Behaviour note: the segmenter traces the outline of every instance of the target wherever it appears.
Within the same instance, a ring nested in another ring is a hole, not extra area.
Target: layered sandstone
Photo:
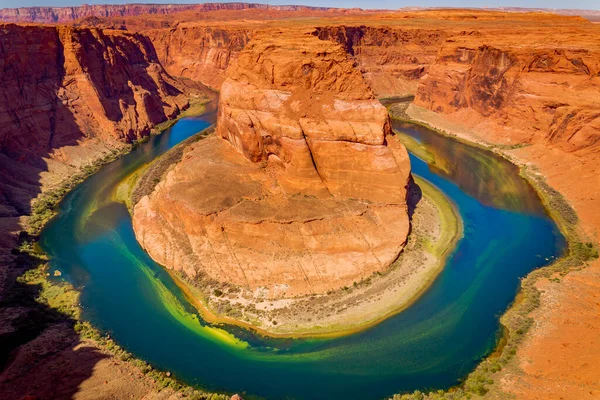
[[[434,29],[411,29],[395,28],[387,26],[342,26],[325,26],[316,28],[313,34],[321,39],[337,41],[356,60],[357,64],[369,86],[378,97],[405,96],[415,95],[419,79],[427,73],[430,64],[435,61],[438,48],[450,34],[444,30]]]
[[[104,151],[118,147],[148,134],[154,125],[176,115],[188,105],[188,99],[180,85],[166,73],[159,63],[151,43],[147,37],[138,34],[66,27],[21,26],[8,24],[0,26],[2,41],[0,55],[2,94],[0,101],[0,123],[3,127],[0,136],[1,184],[3,217],[27,213],[30,199],[37,194],[42,183],[56,183],[76,170],[81,165],[91,161]]]
[[[427,71],[430,64],[434,63],[439,46],[451,34],[442,30],[426,29],[405,29],[399,28],[357,25],[322,26],[312,27],[308,25],[306,29],[314,29],[313,34],[323,40],[338,42],[355,61],[368,85],[378,97],[401,96],[412,95],[416,93],[418,81]],[[252,36],[260,32],[258,25],[250,23],[220,24],[209,23],[183,22],[167,28],[153,29],[143,29],[153,42],[160,60],[165,68],[171,75],[189,78],[218,90],[225,79],[225,69],[236,60],[238,55]],[[143,21],[139,18],[120,23],[130,27],[145,25],[156,26],[155,22]],[[262,27],[262,31],[277,33],[280,29]]]
[[[178,165],[171,171],[150,196],[145,197],[135,206],[133,222],[136,235],[144,247],[156,261],[191,278],[226,282],[253,290],[260,296],[283,297],[320,293],[350,285],[387,268],[397,258],[405,243],[409,227],[406,203],[406,188],[410,174],[410,165],[406,150],[396,141],[385,140],[391,132],[386,109],[380,105],[341,46],[303,33],[287,33],[253,39],[240,54],[236,64],[228,69],[226,81],[222,85],[216,136],[191,147]]]
[[[229,65],[233,63],[239,53],[250,39],[251,30],[246,28],[233,26],[222,28],[194,24],[182,23],[171,29],[153,29],[144,32],[152,40],[159,59],[164,67],[171,75],[185,77],[202,83],[218,91],[225,78],[225,72]]]
[[[17,244],[17,233],[25,229],[23,217],[31,213],[31,204],[38,195],[66,183],[85,166],[96,162],[107,154],[126,149],[127,143],[148,135],[155,124],[174,117],[188,105],[189,98],[201,94],[175,80],[161,67],[151,42],[147,37],[140,34],[73,27],[0,24],[0,161],[0,327],[0,363],[3,369],[0,379],[0,392],[7,398],[20,398],[27,395],[58,397],[69,397],[80,389],[98,393],[95,383],[79,385],[93,369],[98,382],[124,375],[111,363],[101,361],[107,357],[89,343],[73,350],[81,341],[66,318],[59,318],[56,310],[36,302],[37,286],[30,289],[17,278],[40,261],[11,252]],[[137,382],[137,390],[146,393],[152,390],[151,382]],[[124,393],[124,383],[107,392]],[[75,367],[81,374],[64,379]],[[126,391],[132,387],[128,381]]]
[[[140,4],[106,5],[85,5],[69,7],[34,7],[6,8],[0,9],[0,21],[11,22],[62,23],[70,22],[89,17],[120,17],[144,15],[159,15],[163,16],[187,11],[202,12],[216,11],[259,10],[265,11],[270,10],[297,11],[329,10],[325,7],[289,6],[276,6],[264,4],[246,3],[236,2],[238,3],[217,3],[187,4]]]
[[[430,67],[427,75],[420,80],[415,104],[449,116],[450,120],[458,121],[481,132],[488,139],[512,145],[538,142],[542,141],[566,151],[575,151],[590,147],[597,147],[600,137],[600,48],[597,41],[585,31],[574,31],[571,37],[549,30],[540,36],[530,36],[527,29],[520,34],[459,36],[444,44],[438,52],[437,59]]]
[[[416,102],[439,112],[438,119],[446,123],[457,122],[469,125],[472,139],[508,144],[533,144],[513,151],[511,155],[535,166],[576,207],[583,229],[597,241],[600,228],[597,189],[600,185],[600,160],[593,134],[589,134],[587,120],[597,127],[590,109],[598,95],[593,86],[598,78],[597,63],[587,56],[597,53],[599,26],[540,13],[523,14],[457,10],[406,12],[357,18],[281,21],[273,20],[274,16],[301,16],[297,14],[259,10],[254,15],[248,10],[219,10],[207,12],[171,15],[116,16],[80,22],[144,31],[157,28],[176,31],[181,22],[203,21],[202,25],[215,26],[227,31],[234,18],[239,28],[251,34],[268,23],[260,20],[270,18],[269,27],[307,27],[324,39],[332,39],[354,52],[353,58],[376,94],[384,96],[414,93],[420,79],[424,83]],[[566,398],[593,398],[598,392],[598,368],[592,367],[599,354],[597,335],[599,322],[596,290],[600,281],[600,266],[597,261],[591,267],[540,285],[544,291],[533,331],[527,335],[525,348],[518,350],[515,361],[522,370],[513,375],[512,370],[494,380],[521,398],[560,395]],[[45,169],[65,165],[62,174],[52,174],[56,179],[74,172],[76,166],[107,148],[102,139],[92,140],[85,139],[60,148],[60,154],[72,154],[67,157],[37,158],[37,169],[3,156],[1,183],[10,182],[24,186],[21,193],[38,192],[40,177],[47,179]],[[114,390],[110,395],[121,394],[140,380],[128,381],[116,389],[113,383],[128,375],[113,366],[118,360],[110,358],[94,366],[94,376],[73,389],[79,395]],[[412,42],[369,46],[364,38],[366,31],[373,29],[413,33],[420,29],[439,34],[443,41],[414,47]],[[54,367],[57,357],[54,349],[47,353],[34,353],[37,367],[24,369],[22,381],[40,381],[39,374],[47,379],[51,388],[73,384],[73,377]],[[203,68],[216,87],[223,81],[224,60],[235,61],[239,49],[223,41],[206,38],[203,54],[223,52],[227,56],[201,57],[208,64],[213,63],[218,69],[195,63],[194,68]],[[17,68],[3,68],[4,76],[16,76],[15,81],[27,82],[27,75],[37,76],[42,83],[45,75],[35,72],[37,64],[50,72],[53,58],[41,52],[19,50],[6,57],[15,60],[19,54],[28,54],[27,61]],[[158,57],[172,75],[184,75],[202,81],[205,75],[178,67],[191,62],[173,52],[158,50]],[[177,39],[169,45],[192,56],[201,42]],[[41,48],[40,37],[54,49],[54,39],[39,36],[32,30],[21,40],[29,46]],[[518,58],[516,62],[499,78],[493,68],[507,69],[496,52]],[[66,353],[80,367],[83,357],[68,346]],[[571,62],[580,58],[592,74],[583,73]],[[17,215],[28,210],[11,207],[2,210],[3,215]],[[3,205],[18,197],[2,188]],[[399,52],[403,45],[417,61],[405,60]],[[34,109],[36,119],[42,118],[51,105]],[[0,219],[4,227],[19,227],[15,219]],[[529,63],[539,49],[544,53],[539,62]],[[46,16],[38,21],[57,21],[46,9]],[[21,90],[11,89],[10,99],[19,98]],[[54,90],[52,86],[36,95],[42,98]],[[15,115],[25,112],[26,108],[9,111]],[[32,394],[48,395],[43,388]],[[92,358],[84,355],[86,362],[93,366]],[[3,43],[4,48],[11,49],[10,40]],[[29,155],[24,147],[18,157]],[[413,81],[411,74],[410,70],[419,72]],[[353,40],[359,27],[360,40]],[[449,124],[438,124],[450,132]],[[52,135],[61,135],[63,126]],[[4,296],[4,286],[0,286],[0,295]],[[28,71],[21,75],[12,71]],[[9,264],[2,258],[0,265]],[[30,344],[37,349],[38,341]],[[542,108],[540,101],[549,105]]]

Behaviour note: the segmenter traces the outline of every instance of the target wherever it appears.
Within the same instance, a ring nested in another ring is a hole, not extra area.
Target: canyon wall
[[[195,283],[215,282],[221,285],[232,284],[250,290],[250,295],[270,298],[299,296],[339,289],[386,270],[398,256],[405,243],[409,228],[405,191],[410,177],[410,162],[405,148],[392,136],[387,110],[378,102],[342,47],[301,32],[260,35],[251,40],[228,71],[221,92],[216,135],[189,147],[182,160],[157,186],[153,193],[141,199],[134,209],[133,224],[138,240],[156,261],[172,269],[182,272]]]
[[[60,186],[83,168],[114,152],[124,150],[128,143],[147,135],[156,124],[174,117],[189,105],[190,96],[202,96],[198,90],[183,85],[167,74],[161,66],[150,40],[141,34],[62,26],[44,26],[0,24],[0,176],[0,327],[0,369],[9,366],[13,369],[0,377],[0,384],[7,392],[8,398],[20,398],[31,392],[14,378],[21,376],[23,371],[33,375],[40,364],[60,358],[66,367],[41,367],[45,372],[36,384],[36,392],[46,396],[69,397],[76,392],[81,381],[89,376],[87,366],[93,366],[107,356],[89,345],[85,355],[72,350],[81,340],[65,317],[57,317],[58,311],[36,301],[40,285],[25,284],[18,277],[41,261],[26,254],[14,254],[18,235],[25,227],[24,217],[32,212],[32,203],[41,193]],[[61,368],[77,369],[81,376],[64,379],[68,373],[55,372]]]
[[[188,90],[168,75],[160,65],[151,42],[147,37],[139,34],[85,28],[26,26],[7,24],[0,26],[1,37],[0,62],[2,93],[0,97],[0,212],[3,230],[19,231],[18,216],[29,214],[31,200],[44,189],[54,187],[79,170],[81,166],[92,162],[107,152],[121,148],[127,143],[147,135],[155,124],[174,117],[188,105]]]
[[[354,60],[370,88],[379,97],[415,95],[418,81],[427,72],[429,65],[435,61],[437,52],[441,44],[450,34],[444,31],[429,29],[406,29],[386,27],[352,26],[339,25],[311,28],[314,35],[323,40],[329,40],[339,43]],[[143,32],[152,39],[160,60],[169,73],[175,76],[182,76],[202,83],[218,91],[224,79],[224,72],[254,34],[258,33],[259,29],[251,24],[226,24],[221,26],[210,23],[204,24],[182,22],[167,29],[148,29]],[[277,34],[277,29],[273,30],[261,28],[260,30]],[[128,24],[142,24],[137,18]]]
[[[436,60],[419,83],[415,104],[446,115],[452,120],[458,121],[479,131],[490,140],[512,145],[543,141],[564,151],[575,151],[587,148],[597,148],[600,140],[600,47],[591,37],[579,32],[572,33],[578,40],[566,40],[565,35],[558,35],[548,31],[538,36],[506,34],[500,37],[493,35],[457,36],[440,47]]]
[[[182,23],[171,29],[157,29],[145,31],[146,35],[151,38],[159,58],[163,66],[171,75],[185,77],[202,83],[218,91],[223,81],[227,67],[236,59],[238,54],[250,39],[252,31],[248,28],[231,26],[222,28],[200,25],[192,23]]]
[[[404,203],[406,178],[385,141],[391,130],[387,110],[378,102],[358,71],[354,67],[344,51],[330,42],[304,37],[307,35],[287,33],[284,38],[269,41],[267,34],[246,47],[236,64],[228,70],[228,78],[222,86],[218,120],[218,134],[232,143],[245,157],[254,162],[266,161],[272,158],[283,164],[285,171],[282,178],[289,187],[288,192],[312,190],[316,196],[321,192],[377,202]],[[400,164],[408,162],[401,156]]]
[[[323,40],[332,40],[341,44],[348,54],[352,55],[368,84],[378,97],[401,96],[415,95],[417,87],[418,80],[427,73],[430,64],[435,61],[437,52],[441,44],[450,34],[446,31],[433,29],[407,29],[387,27],[361,26],[343,26],[331,26],[317,27],[313,34]]]

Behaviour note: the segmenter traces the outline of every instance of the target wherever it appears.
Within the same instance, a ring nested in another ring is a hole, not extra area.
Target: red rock
[[[562,19],[557,19],[555,29],[528,35],[523,32],[508,32],[501,36],[493,34],[458,37],[441,48],[435,61],[419,84],[415,104],[440,113],[448,114],[448,120],[455,120],[482,132],[482,138],[509,144],[544,142],[567,151],[574,151],[597,145],[600,141],[600,95],[600,48],[597,41],[590,41],[585,25],[580,26],[569,36],[561,32]]]
[[[390,266],[404,246],[409,227],[405,197],[411,168],[406,151],[396,140],[388,140],[390,125],[386,110],[375,98],[343,49],[332,42],[320,40],[310,34],[286,32],[253,39],[240,54],[236,65],[229,68],[221,93],[216,137],[209,138],[190,148],[183,158],[150,195],[145,197],[135,206],[133,221],[137,238],[154,259],[168,268],[182,271],[192,279],[205,279],[242,286],[264,297],[286,297],[326,292],[348,286]]]
[[[282,165],[280,184],[289,193],[301,192],[317,195],[329,194],[377,202],[405,204],[405,187],[408,179],[407,154],[400,148],[397,153],[390,151],[385,138],[391,131],[387,110],[378,102],[342,48],[333,44],[304,34],[269,34],[251,42],[239,56],[237,64],[231,67],[221,90],[218,123],[218,134],[230,141],[235,148],[253,162],[267,161],[272,158],[274,164]]]
[[[162,64],[169,73],[175,76],[182,76],[202,83],[214,89],[219,89],[224,79],[227,67],[236,59],[238,54],[250,39],[250,30],[242,28],[230,27],[209,27],[202,25],[190,23],[182,23],[171,29],[155,29],[144,31],[152,41]]]
[[[0,68],[3,72],[0,76],[3,95],[0,99],[0,122],[3,128],[0,134],[0,173],[1,178],[0,188],[6,200],[3,205],[12,209],[0,214],[17,215],[26,207],[39,186],[41,170],[49,170],[42,184],[55,185],[59,178],[72,174],[78,166],[92,161],[110,148],[118,148],[129,142],[147,135],[155,124],[175,116],[188,105],[188,98],[182,86],[165,72],[158,61],[151,42],[144,35],[87,28],[26,26],[8,24],[0,26]]]

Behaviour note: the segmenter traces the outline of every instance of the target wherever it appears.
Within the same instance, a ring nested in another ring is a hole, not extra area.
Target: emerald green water
[[[336,339],[267,339],[234,327],[215,328],[204,323],[161,267],[153,262],[137,244],[126,207],[112,200],[115,188],[128,174],[211,123],[209,116],[185,119],[120,159],[104,167],[69,194],[60,204],[59,214],[43,231],[40,243],[51,258],[51,268],[60,270],[65,278],[80,288],[83,316],[104,332],[108,332],[128,351],[190,384],[213,390],[248,393],[272,399],[375,399],[416,389],[445,388],[455,385],[475,367],[478,361],[492,350],[499,336],[499,317],[515,297],[520,277],[561,255],[566,244],[555,225],[546,214],[535,192],[519,175],[516,167],[492,154],[451,140],[419,127],[396,123],[395,127],[410,135],[434,155],[430,165],[411,155],[413,173],[430,181],[454,201],[463,220],[464,234],[439,277],[420,299],[405,311],[363,332]]]

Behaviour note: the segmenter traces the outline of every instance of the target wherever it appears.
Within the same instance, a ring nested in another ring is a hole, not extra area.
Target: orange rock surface
[[[0,52],[0,68],[4,71],[0,76],[3,95],[0,99],[0,122],[2,129],[0,136],[0,187],[2,196],[0,217],[14,217],[26,213],[30,201],[39,191],[39,179],[51,186],[75,171],[79,166],[92,161],[103,153],[149,134],[152,127],[158,123],[175,116],[188,105],[188,95],[183,87],[166,73],[158,61],[151,43],[147,37],[139,34],[83,28],[26,26],[9,24],[0,26],[2,45]]]
[[[509,33],[499,36],[492,32],[457,37],[440,48],[436,60],[430,67],[427,75],[420,80],[414,104],[449,115],[449,120],[455,120],[486,133],[488,137],[507,144],[531,143],[542,141],[566,151],[575,151],[597,145],[600,140],[600,47],[596,38],[585,31],[574,33],[578,40],[559,31],[550,31],[528,38],[525,33]]]
[[[2,369],[0,376],[0,397],[9,399],[20,398],[27,394],[43,398],[75,398],[77,392],[93,393],[92,397],[139,396],[158,391],[149,379],[143,379],[133,384],[122,377],[141,373],[130,365],[116,365],[107,354],[87,342],[83,344],[67,318],[47,319],[46,313],[58,316],[57,310],[47,311],[48,306],[36,303],[37,289],[20,282],[17,278],[40,261],[25,261],[11,251],[17,244],[17,233],[23,230],[22,217],[31,212],[31,202],[41,193],[59,186],[83,167],[96,161],[111,151],[124,148],[127,143],[147,135],[156,124],[174,117],[189,104],[190,99],[202,94],[172,78],[159,63],[151,41],[146,36],[136,33],[67,26],[52,26],[0,24],[0,125],[0,266],[0,362]],[[93,375],[92,379],[80,386],[82,382]],[[101,386],[109,379],[112,385]]]
[[[184,77],[201,82],[210,87],[218,90],[225,79],[225,72],[228,66],[236,59],[238,54],[250,39],[251,33],[248,29],[232,27],[223,28],[216,26],[207,26],[190,23],[182,23],[171,29],[152,29],[144,32],[152,40],[158,56],[162,64],[172,75]]]
[[[439,113],[428,122],[475,140],[510,145],[528,144],[510,154],[535,167],[576,208],[582,229],[597,242],[600,229],[598,189],[600,185],[600,159],[598,151],[598,49],[600,26],[582,20],[541,13],[504,13],[468,10],[443,10],[412,12],[369,12],[357,10],[272,9],[192,10],[165,16],[164,6],[156,6],[156,14],[148,14],[152,8],[115,8],[107,15],[109,6],[90,8],[70,9],[13,10],[0,12],[0,18],[50,22],[66,17],[71,24],[121,28],[147,34],[154,43],[157,57],[149,65],[161,63],[171,76],[185,76],[220,89],[227,67],[235,61],[247,40],[262,32],[301,31],[339,43],[358,67],[368,85],[377,96],[417,94],[416,103]],[[542,282],[541,306],[535,313],[535,325],[515,358],[517,370],[495,380],[499,387],[521,398],[597,399],[598,393],[600,351],[597,338],[600,315],[596,289],[600,282],[600,265],[597,261],[585,270],[569,273],[560,283]],[[73,171],[78,164],[107,149],[104,141],[126,123],[93,122],[110,127],[101,139],[79,139],[87,122],[72,129],[63,124],[52,136],[15,135],[21,130],[11,128],[12,156],[1,155],[2,189],[2,229],[18,230],[17,215],[28,212],[28,207],[16,208],[31,198],[27,193],[36,192],[41,180],[56,183]],[[53,110],[63,101],[48,101],[62,85],[63,77],[54,67],[62,49],[52,29],[27,27],[26,35],[11,36],[5,29],[4,49],[17,49],[4,56],[3,77],[15,77],[2,82],[10,96],[0,101],[4,127],[17,125],[26,133],[38,124],[47,133],[56,119],[45,117],[64,114]],[[286,158],[277,163],[271,145],[263,142],[260,154],[268,160],[265,171],[256,175],[282,192],[287,175],[297,167]],[[68,144],[52,159],[32,157],[29,146],[37,153],[53,136]],[[118,380],[113,367],[105,366],[90,381],[104,382],[103,375]],[[234,156],[233,149],[220,144],[221,149],[249,168],[258,166]],[[84,382],[78,395],[98,394],[99,386],[90,389]],[[50,179],[42,170],[67,165]],[[107,59],[127,54],[129,50],[105,51]],[[41,82],[36,96],[18,97],[36,87],[33,81]],[[40,356],[38,370],[43,370],[49,359]],[[308,174],[311,168],[297,168],[298,177]],[[6,124],[8,115],[18,116],[15,125]],[[7,248],[14,244],[0,235],[1,245]],[[40,52],[42,40],[53,53]],[[106,33],[122,39],[133,35]],[[103,50],[105,40],[91,47]],[[1,268],[0,283],[5,281],[5,268]],[[43,66],[48,73],[43,75],[36,67]],[[75,94],[66,104],[77,103]],[[278,192],[273,198],[288,200]],[[13,102],[23,106],[11,109]],[[52,78],[47,86],[43,78]],[[466,129],[451,129],[460,125]]]
[[[112,5],[108,4],[86,5],[67,7],[36,7],[6,8],[0,9],[0,21],[11,22],[62,23],[71,22],[90,17],[122,17],[155,15],[163,18],[172,14],[179,14],[185,12],[195,15],[218,11],[234,11],[256,10],[266,13],[273,11],[293,12],[298,11],[310,14],[321,11],[338,11],[325,7],[312,7],[293,5],[278,6],[265,4],[245,3],[239,2],[235,3],[172,4],[132,4]]]
[[[154,259],[169,268],[183,271],[191,278],[208,278],[257,290],[265,297],[304,295],[338,289],[385,270],[398,256],[406,240],[409,227],[406,204],[406,187],[411,173],[407,151],[396,141],[387,143],[385,138],[390,132],[389,117],[340,46],[305,33],[262,36],[252,40],[240,54],[237,63],[230,67],[222,86],[216,135],[194,146],[149,197],[144,197],[134,208],[134,228],[139,241]]]

